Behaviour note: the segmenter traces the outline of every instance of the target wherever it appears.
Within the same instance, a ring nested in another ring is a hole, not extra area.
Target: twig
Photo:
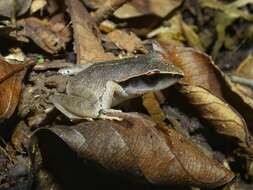
[[[110,0],[106,1],[105,5],[100,8],[93,13],[93,15],[92,15],[96,23],[99,23],[104,20],[109,16],[117,9],[127,1],[128,0]]]
[[[253,89],[253,80],[252,79],[248,79],[243,77],[241,77],[234,75],[230,75],[230,78],[233,82],[241,84],[249,87]]]

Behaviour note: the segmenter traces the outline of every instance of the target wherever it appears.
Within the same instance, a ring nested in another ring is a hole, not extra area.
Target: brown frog
[[[121,119],[116,117],[110,116],[110,113],[121,110],[116,110],[110,108],[115,106],[128,99],[143,95],[146,92],[162,90],[172,85],[184,76],[181,71],[171,64],[166,63],[163,57],[159,52],[154,51],[145,55],[141,55],[129,58],[118,60],[88,64],[85,69],[70,78],[66,88],[66,94],[56,94],[50,97],[50,99],[56,107],[58,109],[64,114],[71,119],[85,119],[90,120],[94,118],[111,119]],[[71,69],[67,71],[71,73]]]

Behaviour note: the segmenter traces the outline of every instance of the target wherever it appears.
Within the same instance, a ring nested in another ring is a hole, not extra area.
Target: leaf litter
[[[43,189],[78,189],[82,188],[97,189],[101,188],[136,189],[200,189],[213,188],[223,190],[251,189],[253,177],[252,166],[253,153],[252,144],[253,123],[252,40],[252,0],[223,1],[219,0],[191,0],[187,1],[163,0],[132,1],[122,0],[91,1],[87,0],[48,0],[18,1],[0,1],[0,37],[2,42],[0,48],[0,188]],[[73,120],[58,110],[50,100],[51,96],[57,94],[69,94],[69,81],[73,78],[78,78],[85,69],[93,70],[92,64],[115,65],[109,70],[103,67],[90,82],[101,81],[94,85],[97,92],[105,92],[100,89],[103,82],[118,73],[127,78],[111,81],[108,85],[118,81],[113,95],[111,91],[105,96],[95,99],[92,90],[84,88],[80,82],[71,95],[75,95],[77,99],[69,98],[66,104],[72,106],[70,110],[92,111],[92,105],[103,98],[103,102],[119,100],[112,108],[120,111],[107,112],[106,119],[91,118]],[[141,73],[141,61],[128,68],[121,64],[116,68],[115,64],[130,60],[139,60],[139,56],[150,53],[155,50],[162,58],[163,62],[174,68],[175,72],[167,82],[166,89],[160,87],[164,79],[159,69],[150,70],[146,73]],[[140,89],[150,89],[144,94],[135,94],[126,100],[119,98],[123,92],[133,92]],[[138,76],[127,75],[134,71]],[[179,72],[183,77],[178,77]],[[76,70],[72,71],[74,65]],[[88,100],[88,104],[83,103]]]

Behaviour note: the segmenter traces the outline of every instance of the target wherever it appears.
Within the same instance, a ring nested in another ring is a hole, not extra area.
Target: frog
[[[92,63],[88,64],[83,67],[78,66],[74,68],[74,72],[71,72],[71,68],[67,70],[67,73],[72,73],[66,85],[66,93],[56,93],[50,96],[50,100],[54,105],[54,106],[71,120],[81,119],[88,120],[98,119],[121,120],[121,118],[113,116],[113,113],[122,111],[112,108],[127,100],[141,96],[148,92],[156,92],[167,88],[174,84],[183,77],[183,72],[175,66],[167,61],[161,53],[156,51],[153,51],[146,54],[116,60]],[[66,74],[66,70],[59,73]]]

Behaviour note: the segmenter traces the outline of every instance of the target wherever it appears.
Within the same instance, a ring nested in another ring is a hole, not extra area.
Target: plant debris
[[[105,188],[126,190],[143,189],[204,190],[208,189],[225,190],[245,190],[252,189],[253,183],[253,65],[253,11],[253,0],[247,0],[104,0],[14,0],[8,1],[0,0],[0,176],[0,189],[57,189],[100,189]]]

